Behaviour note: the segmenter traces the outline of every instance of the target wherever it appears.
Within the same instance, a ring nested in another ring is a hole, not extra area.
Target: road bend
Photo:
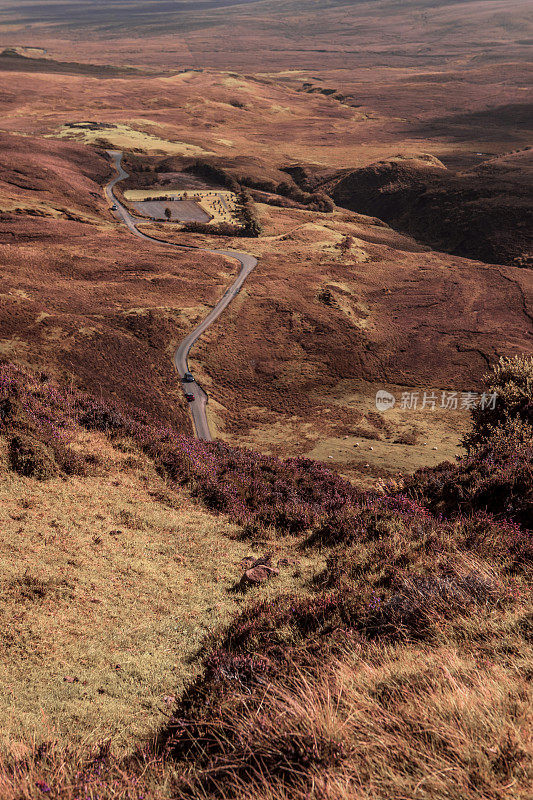
[[[122,166],[122,151],[108,151],[118,174],[105,186],[105,195],[110,204],[115,207],[113,212],[126,226],[131,233],[139,238],[173,247],[194,250],[199,254],[203,252],[225,256],[239,262],[241,266],[239,273],[234,281],[203,321],[192,330],[188,334],[179,345],[173,356],[173,363],[181,379],[189,372],[188,357],[191,348],[200,337],[217,319],[238,294],[248,276],[258,263],[257,259],[250,254],[231,250],[213,250],[165,242],[140,231],[138,225],[147,220],[132,215],[116,196],[114,190],[116,184],[129,176]],[[185,392],[193,397],[189,404],[196,437],[211,442],[212,437],[207,418],[206,407],[208,396],[204,389],[195,380],[181,384]]]

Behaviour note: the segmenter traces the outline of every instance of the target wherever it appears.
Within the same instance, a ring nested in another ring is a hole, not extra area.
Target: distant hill
[[[0,54],[0,70],[4,71],[25,72],[36,72],[59,73],[89,75],[101,77],[115,77],[138,73],[136,69],[104,65],[86,64],[73,61],[59,61],[33,53],[29,54],[18,52],[21,48],[5,48]]]
[[[318,3],[312,0],[204,0],[200,2],[157,0],[150,2],[116,0],[107,3],[79,2],[50,3],[43,0],[1,0],[0,5],[0,23],[8,27],[11,40],[1,39],[6,45],[13,45],[20,36],[27,44],[42,45],[62,37],[76,42],[77,49],[83,41],[93,44],[95,37],[113,42],[113,48],[131,63],[158,61],[158,65],[174,66],[177,58],[195,66],[257,69],[337,67],[341,68],[362,65],[408,66],[415,63],[433,65],[464,56],[490,61],[526,58],[533,36],[528,12],[529,0],[475,0],[440,2],[424,0],[363,0],[356,2],[333,0]],[[138,50],[130,39],[165,37],[168,47]]]

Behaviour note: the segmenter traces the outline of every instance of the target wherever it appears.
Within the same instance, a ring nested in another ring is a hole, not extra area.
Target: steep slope
[[[248,451],[196,442],[90,397],[5,365],[0,374],[0,488],[6,533],[0,536],[4,635],[0,640],[2,701],[10,716],[1,745],[0,790],[3,798],[74,797],[232,800],[320,797],[329,800],[423,798],[527,800],[533,776],[531,668],[533,471],[532,359],[501,359],[484,388],[498,388],[498,409],[474,415],[472,433],[477,442],[468,458],[362,494],[319,464],[304,460],[283,462]],[[229,585],[250,562],[269,583]],[[463,492],[452,494],[442,477],[453,473]],[[61,455],[77,452],[75,479]],[[32,442],[23,461],[16,458],[22,437]],[[56,477],[35,471],[45,463],[57,465]],[[36,719],[35,693],[44,701]],[[200,506],[219,510],[215,519]],[[52,712],[54,729],[45,725]]]
[[[451,173],[431,157],[415,159],[399,158],[374,164],[350,173],[330,188],[336,204],[362,213],[374,215],[421,241],[441,250],[491,263],[515,264],[519,266],[533,264],[533,200],[530,192],[533,182],[533,151],[528,150],[508,158],[495,159],[467,172]]]

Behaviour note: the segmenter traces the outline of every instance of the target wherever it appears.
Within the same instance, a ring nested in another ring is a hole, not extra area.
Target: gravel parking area
[[[155,201],[139,201],[131,204],[138,212],[142,214],[158,220],[164,220],[167,218],[165,214],[165,209],[169,208],[171,212],[170,221],[189,222],[209,222],[212,217],[207,213],[195,202],[191,200],[183,200],[161,201],[153,200]]]

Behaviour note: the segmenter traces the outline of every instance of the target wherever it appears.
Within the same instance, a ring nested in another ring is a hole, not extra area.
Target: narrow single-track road
[[[202,322],[187,335],[174,353],[173,361],[181,380],[188,371],[188,355],[194,343],[220,315],[240,291],[247,277],[258,263],[255,257],[247,253],[228,250],[213,250],[182,245],[162,241],[141,232],[137,226],[146,220],[133,216],[114,194],[114,188],[117,183],[129,176],[122,166],[122,151],[108,151],[118,174],[105,186],[105,194],[110,204],[115,206],[114,213],[127,227],[131,233],[142,239],[179,248],[220,255],[235,259],[241,264],[241,269],[237,277],[218,302]],[[195,380],[182,384],[186,393],[195,398],[189,402],[196,437],[208,441],[213,439],[209,428],[206,411],[207,394]]]

